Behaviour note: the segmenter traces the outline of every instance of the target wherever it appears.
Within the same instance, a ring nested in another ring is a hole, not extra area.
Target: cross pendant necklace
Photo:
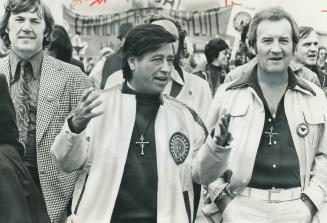
[[[270,132],[263,132],[269,136],[269,145],[272,145],[272,139],[274,135],[278,135],[278,133],[274,133],[273,130],[274,129],[272,125],[270,128]]]
[[[141,153],[140,153],[143,157],[144,153],[144,149],[145,145],[151,143],[148,141],[144,141],[144,137],[141,133],[140,140],[141,141],[136,141],[135,143],[139,145],[140,145],[141,149]]]
[[[150,120],[146,127],[144,132],[143,135],[140,131],[140,136],[139,141],[136,141],[135,144],[139,145],[141,149],[141,151],[140,155],[144,156],[145,152],[144,154],[144,149],[146,145],[150,143],[149,141],[145,141],[145,137],[148,130],[151,124],[155,118],[156,116],[156,111],[153,116]],[[137,129],[139,129],[139,128],[136,123]]]

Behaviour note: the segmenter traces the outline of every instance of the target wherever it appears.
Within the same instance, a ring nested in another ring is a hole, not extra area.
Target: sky
[[[90,3],[95,0],[45,0],[50,7],[57,23],[61,24],[63,23],[62,16],[61,4],[69,5],[73,1],[82,3],[80,4],[74,4],[75,10],[81,14],[105,14],[122,11],[131,6],[132,2],[139,5],[146,5],[148,1],[161,6],[169,7],[170,5],[164,3],[169,2],[174,2],[176,6],[179,2],[179,9],[186,10],[195,10],[193,9],[201,10],[221,6],[219,7],[224,7],[226,1],[230,4],[232,0],[99,0],[103,4],[96,4],[90,7]],[[240,4],[243,6],[252,7],[257,10],[268,6],[279,5],[285,8],[293,16],[300,26],[304,25],[313,27],[318,31],[327,33],[327,0],[233,0],[236,3]],[[1,0],[0,6],[0,16],[3,14],[3,6],[1,6],[5,1]],[[326,9],[326,12],[322,11]]]

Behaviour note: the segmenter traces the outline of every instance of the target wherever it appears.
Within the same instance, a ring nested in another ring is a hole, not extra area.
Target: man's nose
[[[24,24],[23,22],[21,30],[25,32],[30,32],[31,30],[31,25],[29,21],[24,21]]]
[[[317,51],[318,50],[318,46],[314,44],[310,44],[310,48],[309,46],[310,51]]]
[[[273,40],[271,51],[274,53],[280,53],[282,51],[281,48],[279,41],[275,40],[274,42]]]
[[[161,71],[164,72],[170,72],[171,68],[172,68],[172,64],[170,63],[166,60],[164,60],[162,66],[161,67]]]

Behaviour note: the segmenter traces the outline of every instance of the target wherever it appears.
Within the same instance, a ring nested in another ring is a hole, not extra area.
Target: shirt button
[[[275,164],[273,164],[272,167],[275,168],[278,166]]]
[[[268,122],[271,122],[273,120],[270,118],[269,117]]]
[[[274,139],[273,144],[276,145],[277,143],[276,139],[275,141]]]

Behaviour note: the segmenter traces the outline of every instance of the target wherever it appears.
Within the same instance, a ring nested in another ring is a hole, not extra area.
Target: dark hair
[[[119,28],[119,33],[117,37],[120,41],[121,40],[126,37],[126,36],[128,32],[133,26],[131,23],[124,23],[120,25]]]
[[[163,20],[167,20],[173,23],[176,27],[178,31],[178,47],[174,60],[174,68],[180,73],[182,72],[181,67],[181,59],[186,58],[190,55],[188,54],[187,49],[187,45],[185,39],[187,35],[187,33],[184,29],[183,31],[181,24],[175,19],[167,16],[149,15],[147,19],[146,18],[145,23],[152,23],[156,21]]]
[[[302,26],[300,27],[299,28],[299,39],[301,40],[307,38],[310,34],[310,33],[314,31],[314,29],[312,27]]]
[[[241,41],[245,43],[246,43],[246,40],[249,28],[249,24],[248,24],[242,28],[241,37]]]
[[[50,37],[53,29],[54,21],[52,15],[48,6],[44,4],[41,0],[8,0],[5,7],[5,12],[0,22],[0,36],[3,40],[5,45],[10,48],[11,44],[8,33],[6,30],[8,28],[8,24],[11,13],[15,14],[29,11],[32,9],[37,13],[39,17],[44,18],[45,23],[45,27],[43,44],[43,48],[44,48],[49,45],[50,41]]]
[[[146,54],[150,52],[154,51],[166,44],[171,43],[176,41],[176,37],[172,34],[165,30],[162,26],[153,24],[141,24],[143,25],[138,25],[131,29],[126,37],[123,47],[123,60],[122,65],[123,75],[126,80],[130,80],[132,77],[132,72],[130,68],[128,63],[128,59],[132,56],[136,57],[141,58]]]
[[[215,38],[211,40],[210,40],[208,44],[205,46],[204,53],[206,57],[208,65],[209,64],[210,64],[217,58],[218,58],[220,52],[224,50],[228,49],[228,45],[227,44],[223,39],[219,38]]]
[[[59,25],[54,25],[54,28],[51,36],[51,40],[48,51],[49,50],[54,52],[56,56],[55,57],[60,60],[69,63],[72,57],[73,48],[72,45],[70,38],[67,32],[63,26]]]
[[[248,35],[249,46],[254,48],[256,51],[257,31],[258,25],[263,21],[279,21],[283,19],[285,19],[289,21],[292,28],[293,53],[299,40],[299,35],[298,28],[297,24],[290,14],[283,9],[282,7],[277,6],[275,7],[270,7],[262,10],[256,13],[253,18],[250,24]]]

